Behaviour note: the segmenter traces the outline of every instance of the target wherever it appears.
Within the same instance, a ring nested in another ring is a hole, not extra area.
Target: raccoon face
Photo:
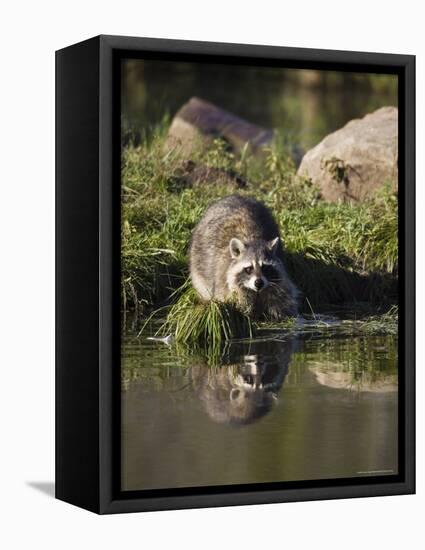
[[[253,241],[249,243],[244,243],[240,240],[236,238],[232,238],[229,243],[229,249],[232,260],[227,276],[227,282],[230,290],[235,290],[243,288],[259,293],[278,281],[282,277],[283,266],[276,254],[279,243],[279,237],[269,241]]]
[[[240,364],[234,380],[234,385],[239,389],[243,389],[246,391],[257,391],[261,390],[270,391],[275,387],[274,380],[275,369],[272,367],[276,366],[267,358],[262,357],[255,354],[256,355],[245,355],[243,358],[243,363]]]

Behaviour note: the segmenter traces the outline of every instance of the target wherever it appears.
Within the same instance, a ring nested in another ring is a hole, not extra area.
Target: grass
[[[122,303],[124,311],[135,310],[138,315],[147,315],[153,310],[170,303],[170,297],[188,278],[187,253],[191,232],[211,201],[235,192],[256,197],[270,207],[279,224],[285,249],[288,272],[302,293],[301,310],[309,312],[311,307],[320,312],[326,304],[343,304],[349,302],[363,302],[392,305],[397,299],[398,244],[397,235],[397,197],[389,183],[373,198],[360,204],[329,204],[321,200],[319,192],[309,180],[298,177],[285,147],[278,142],[259,159],[251,155],[246,149],[240,154],[231,153],[223,142],[216,140],[208,151],[195,154],[192,160],[195,164],[238,174],[247,184],[244,189],[234,189],[230,184],[209,182],[197,185],[187,179],[187,165],[175,152],[163,150],[166,126],[162,125],[150,139],[137,146],[129,144],[122,151]],[[237,330],[248,331],[247,321],[237,316],[232,304],[201,304],[196,302],[193,292],[187,289],[171,308],[166,326],[181,335],[182,340],[189,342],[207,332],[205,339],[227,338]],[[185,334],[182,328],[184,322],[193,325],[192,335]]]
[[[324,338],[337,337],[381,336],[381,335],[398,336],[398,306],[392,306],[386,311],[377,315],[367,315],[364,310],[368,305],[362,304],[357,318],[352,311],[339,312],[338,317],[333,314],[311,314],[275,322],[255,322],[233,303],[212,301],[207,303],[200,302],[188,279],[184,286],[173,295],[178,297],[173,303],[154,311],[145,321],[139,334],[145,333],[145,328],[153,319],[158,318],[159,326],[153,337],[167,337],[171,334],[174,344],[183,345],[183,350],[188,346],[195,352],[204,353],[207,357],[220,359],[223,343],[239,340],[263,339],[273,341],[294,336],[311,336]]]
[[[352,311],[342,311],[336,316],[335,314],[305,315],[297,320],[293,319],[277,323],[265,323],[259,324],[258,328],[270,333],[270,331],[277,330],[280,334],[285,333],[299,335],[312,335],[324,337],[336,336],[340,337],[359,336],[378,336],[383,335],[396,336],[398,333],[398,306],[393,305],[383,313],[371,315],[363,313],[358,316],[354,316]]]
[[[211,301],[207,303],[200,302],[195,291],[188,280],[178,292],[179,296],[175,303],[158,311],[162,313],[166,309],[167,313],[165,321],[155,334],[165,336],[171,334],[177,343],[192,346],[200,345],[205,349],[214,350],[219,349],[223,342],[237,338],[246,337],[252,338],[256,330],[255,326],[251,319],[230,302]]]
[[[353,329],[358,333],[366,335],[398,335],[398,306],[392,306],[387,312],[381,315],[377,315],[369,316],[364,319],[356,320],[352,321]]]

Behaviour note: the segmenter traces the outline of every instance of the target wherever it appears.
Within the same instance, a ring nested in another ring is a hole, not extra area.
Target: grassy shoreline
[[[224,143],[216,140],[207,151],[197,153],[192,159],[195,165],[237,175],[247,184],[241,189],[224,181],[214,182],[188,181],[187,164],[174,152],[165,152],[164,145],[166,126],[162,126],[149,141],[137,146],[129,144],[123,150],[122,163],[122,307],[124,311],[135,310],[137,315],[146,316],[154,309],[169,303],[171,295],[188,279],[187,252],[192,230],[206,208],[212,201],[235,192],[257,198],[270,207],[279,225],[285,249],[288,273],[302,292],[301,312],[320,312],[325,305],[351,302],[366,302],[372,310],[379,307],[385,311],[397,301],[398,240],[397,235],[397,197],[389,183],[374,198],[360,204],[330,204],[321,200],[318,190],[307,179],[298,177],[286,149],[276,144],[259,159],[244,151],[240,155],[228,152]]]

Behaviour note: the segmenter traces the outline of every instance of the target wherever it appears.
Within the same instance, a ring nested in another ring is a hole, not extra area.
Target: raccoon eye
[[[276,270],[273,266],[265,264],[264,266],[263,264],[262,270],[263,274],[270,280],[278,278],[278,274]]]
[[[244,270],[248,275],[252,273],[253,271],[253,267],[251,266],[244,268]]]

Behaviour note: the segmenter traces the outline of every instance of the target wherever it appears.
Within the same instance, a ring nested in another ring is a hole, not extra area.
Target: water
[[[122,120],[124,135],[128,129],[135,134],[149,134],[150,129],[161,122],[166,114],[171,118],[184,103],[194,96],[198,96],[263,127],[279,129],[292,143],[307,149],[317,143],[329,133],[339,128],[353,118],[362,117],[380,107],[388,105],[397,106],[397,76],[388,75],[264,67],[139,60],[123,61],[122,84]]]
[[[397,339],[391,336],[334,337],[306,336],[294,338],[275,333],[272,339],[230,345],[220,358],[186,354],[174,347],[129,336],[124,339],[122,350],[122,490],[132,490],[338,478],[397,473]]]

